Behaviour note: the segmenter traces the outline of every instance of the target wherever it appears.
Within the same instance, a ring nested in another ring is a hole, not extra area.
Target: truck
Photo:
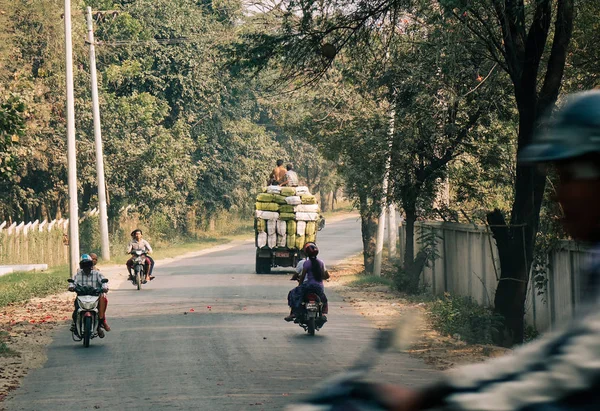
[[[256,255],[255,268],[256,274],[269,274],[274,267],[295,267],[301,259],[305,257],[302,249],[305,243],[310,241],[316,242],[317,232],[323,229],[326,221],[320,213],[318,204],[306,187],[287,187],[271,186],[258,195],[254,215],[254,220]]]

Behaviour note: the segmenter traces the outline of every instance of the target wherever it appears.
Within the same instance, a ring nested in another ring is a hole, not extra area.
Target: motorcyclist
[[[299,285],[290,291],[288,295],[288,304],[291,310],[290,315],[284,318],[287,321],[293,321],[296,317],[296,315],[301,306],[303,298],[306,292],[316,292],[319,296],[323,304],[323,314],[327,314],[327,300],[324,292],[323,281],[329,278],[329,274],[323,261],[317,258],[319,250],[315,243],[309,242],[304,247],[304,253],[308,259],[304,263],[301,273],[296,272],[291,279],[299,281]],[[322,319],[326,320],[325,315]]]
[[[484,363],[457,368],[448,374],[439,384],[419,391],[393,386],[382,386],[379,390],[391,410],[415,410],[436,407],[454,410],[526,410],[530,411],[589,410],[600,410],[600,274],[600,91],[595,90],[572,95],[565,106],[557,113],[555,122],[546,132],[535,137],[532,143],[520,153],[519,161],[526,163],[553,164],[560,179],[556,197],[563,209],[565,228],[574,239],[591,245],[591,257],[585,270],[585,280],[582,286],[582,306],[568,325],[515,350],[513,354]]]
[[[142,250],[146,254],[145,275],[144,283],[151,280],[155,278],[152,274],[154,265],[154,261],[148,254],[152,252],[152,249],[148,241],[142,238],[143,233],[141,229],[136,229],[131,232],[132,242],[131,240],[128,246],[127,253],[128,254],[135,250]],[[126,264],[129,274],[129,278],[131,281],[132,277],[133,257],[131,257]]]
[[[75,291],[75,286],[89,286],[97,289],[101,288],[103,292],[100,296],[99,300],[98,309],[99,324],[98,329],[98,337],[103,338],[105,329],[108,333],[111,329],[107,323],[105,315],[108,301],[105,294],[108,292],[108,284],[102,282],[104,276],[98,271],[93,269],[94,262],[88,254],[82,254],[79,264],[80,268],[77,272],[74,278],[74,282],[69,284],[69,291]],[[72,317],[73,321],[71,327],[72,332],[76,329],[75,322],[77,316],[77,312],[79,308],[77,299],[76,297],[74,304],[75,308]]]

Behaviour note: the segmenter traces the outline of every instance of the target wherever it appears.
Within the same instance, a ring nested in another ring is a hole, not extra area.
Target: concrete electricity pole
[[[389,154],[386,162],[382,188],[381,211],[379,217],[374,260],[373,274],[377,276],[381,276],[381,270],[383,249],[386,214],[388,199],[389,173],[391,165],[391,155],[395,125],[395,111],[393,103],[389,116],[389,129],[388,133],[389,147]],[[392,227],[388,227],[388,230],[396,230]],[[395,208],[394,210],[394,221],[395,219]]]
[[[87,13],[86,17],[87,23],[90,60],[91,82],[94,133],[95,139],[96,163],[99,209],[102,259],[106,261],[110,260],[107,211],[106,192],[104,173],[103,151],[102,147],[101,126],[98,97],[97,74],[96,70],[95,43],[93,29],[92,11],[91,7],[87,7]]]
[[[69,235],[70,257],[70,272],[73,277],[78,267],[79,259],[79,240],[77,188],[76,149],[75,129],[74,106],[73,73],[72,43],[71,26],[71,4],[70,0],[65,0],[64,5],[65,41],[66,67],[66,87],[67,109],[67,141],[68,173],[69,213]]]

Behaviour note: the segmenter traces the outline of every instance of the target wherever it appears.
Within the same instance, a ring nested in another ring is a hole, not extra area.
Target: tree
[[[540,126],[540,120],[552,110],[557,100],[563,79],[569,44],[573,30],[574,0],[543,0],[534,2],[507,0],[488,0],[475,4],[462,1],[445,0],[440,2],[446,10],[457,18],[477,36],[481,44],[489,53],[489,57],[500,65],[508,74],[512,82],[519,118],[517,151],[529,144]],[[539,224],[539,217],[547,178],[536,166],[517,164],[515,181],[515,195],[508,225],[501,210],[490,212],[487,217],[498,246],[501,270],[501,275],[494,301],[495,311],[504,317],[505,327],[500,343],[506,346],[523,342],[524,324],[524,311],[529,275],[533,259],[534,246]]]

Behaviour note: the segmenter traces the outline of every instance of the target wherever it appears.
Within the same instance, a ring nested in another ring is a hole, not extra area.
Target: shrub
[[[468,343],[493,344],[493,338],[498,332],[502,323],[502,317],[495,313],[491,308],[481,306],[469,297],[451,296],[446,293],[443,299],[438,299],[431,304],[430,315],[434,328],[443,334],[454,336],[458,334],[460,338]]]

